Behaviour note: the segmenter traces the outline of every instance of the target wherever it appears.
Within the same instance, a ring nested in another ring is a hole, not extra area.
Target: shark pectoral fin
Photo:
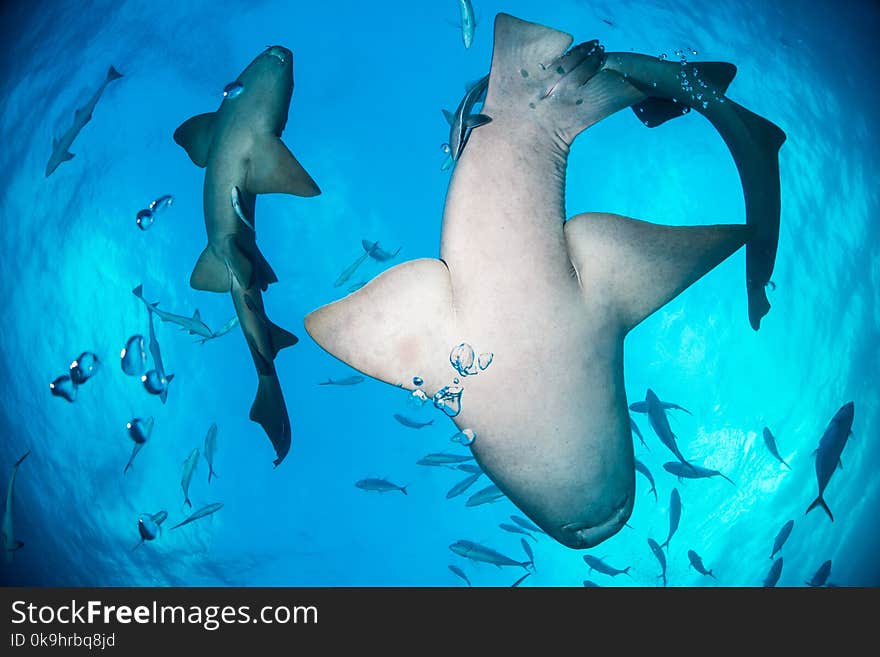
[[[675,101],[661,98],[652,97],[631,106],[632,110],[643,124],[650,128],[656,127],[672,119],[688,113],[691,108]]]
[[[748,227],[740,225],[690,226],[683,227],[663,226],[611,214],[584,213],[566,222],[564,229],[569,254],[585,293],[593,299],[603,299],[618,311],[623,330],[628,331],[691,285],[743,245],[749,233]]]
[[[473,114],[468,116],[465,120],[465,127],[471,129],[479,127],[488,123],[492,121],[491,117],[483,114]]]
[[[332,355],[362,372],[387,383],[408,385],[414,376],[421,376],[427,381],[443,362],[454,344],[452,312],[452,290],[448,268],[443,261],[435,259],[417,259],[400,264],[382,273],[358,291],[309,313],[304,320],[306,330],[319,345]]]
[[[277,467],[289,452],[291,441],[291,428],[287,410],[283,395],[277,375],[273,374],[266,375],[260,374],[257,394],[250,410],[249,418],[263,427],[275,450],[277,457],[273,463]]]
[[[217,113],[212,112],[197,115],[192,117],[179,126],[175,131],[173,137],[174,141],[184,148],[193,163],[202,168],[207,166],[208,156],[213,139],[214,126]]]
[[[252,195],[275,193],[283,193],[306,197],[320,195],[320,188],[279,138],[272,134],[256,136],[251,153],[245,185],[246,190]]]
[[[198,290],[217,292],[226,292],[230,290],[230,272],[225,262],[218,257],[210,245],[204,249],[197,262],[191,275],[190,282],[191,287]]]

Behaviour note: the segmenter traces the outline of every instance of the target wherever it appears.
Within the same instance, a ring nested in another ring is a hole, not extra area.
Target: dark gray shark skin
[[[8,563],[12,562],[16,551],[25,545],[23,542],[16,539],[14,531],[13,513],[14,511],[14,486],[18,470],[20,466],[30,453],[29,449],[25,454],[18,459],[13,466],[7,487],[7,492],[2,523],[2,530],[0,530],[0,541],[4,554],[4,561]]]
[[[670,495],[669,518],[669,530],[667,538],[660,547],[666,547],[668,552],[668,546],[671,539],[677,530],[680,522],[681,512],[682,511],[681,498],[677,488],[673,488]]]
[[[815,468],[819,492],[817,498],[811,503],[806,512],[806,514],[818,506],[822,506],[833,523],[834,518],[824,499],[824,492],[832,476],[837,469],[842,467],[841,455],[848,439],[852,434],[852,426],[854,414],[854,402],[849,402],[839,409],[828,425],[821,439],[815,454]]]
[[[108,85],[113,81],[123,77],[114,67],[110,66],[104,81],[98,89],[84,106],[75,111],[73,125],[60,137],[54,138],[52,152],[45,171],[45,177],[51,175],[61,163],[71,160],[74,156],[69,150],[79,133],[92,118],[93,111]]]
[[[776,554],[780,551],[787,540],[792,531],[794,523],[794,520],[788,520],[782,527],[775,537],[771,554],[769,558],[772,560]]]
[[[208,244],[197,261],[189,282],[194,289],[230,293],[259,376],[259,386],[249,417],[264,428],[276,452],[275,467],[279,465],[290,449],[291,433],[289,418],[273,362],[278,351],[297,342],[296,337],[271,323],[266,316],[261,295],[278,278],[256,245],[255,199],[259,194],[280,193],[309,197],[320,194],[318,186],[280,139],[287,122],[293,87],[293,53],[284,46],[269,47],[254,59],[237,78],[242,93],[226,96],[217,111],[192,117],[175,130],[174,141],[183,147],[195,165],[205,168],[204,191],[204,212]]]
[[[490,75],[486,75],[469,87],[454,113],[443,109],[443,114],[449,124],[450,128],[448,147],[448,154],[454,162],[459,159],[466,145],[471,130],[491,122],[491,117],[483,114],[471,114],[474,105],[481,101],[487,89]]]

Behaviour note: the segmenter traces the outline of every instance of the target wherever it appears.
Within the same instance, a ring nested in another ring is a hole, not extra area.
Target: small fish
[[[534,554],[531,548],[525,539],[521,539],[521,544],[525,553],[526,553],[527,557],[533,568],[534,568],[534,560],[535,562]]]
[[[687,555],[691,566],[699,573],[705,576],[715,577],[712,570],[707,570],[704,565],[701,557],[693,550],[688,550]]]
[[[649,451],[650,451],[638,426],[630,414],[629,418],[630,420],[631,430],[639,439],[641,444]]]
[[[185,496],[185,504],[192,508],[192,504],[189,498],[188,492],[191,481],[198,462],[199,452],[198,448],[194,448],[184,462],[182,471],[181,486]]]
[[[444,109],[442,113],[450,127],[449,140],[442,148],[453,162],[459,160],[462,154],[472,130],[491,122],[491,117],[480,113],[472,113],[473,108],[478,103],[482,101],[487,90],[489,75],[482,78],[469,87],[454,113]]]
[[[705,478],[710,478],[715,476],[719,476],[733,485],[736,485],[732,480],[719,471],[706,468],[689,463],[686,465],[676,461],[674,462],[667,462],[663,464],[663,468],[668,472],[676,476],[680,480],[684,478],[692,479]]]
[[[471,464],[465,464],[467,463],[456,466],[459,470],[473,474],[482,474],[483,470],[477,465]]]
[[[833,474],[838,468],[842,469],[841,454],[851,433],[854,414],[854,402],[849,402],[840,408],[830,422],[823,435],[816,451],[815,467],[819,493],[817,497],[809,506],[806,513],[820,505],[825,511],[833,523],[833,516],[823,497],[826,488]]]
[[[521,527],[529,531],[537,533],[546,534],[544,531],[526,519],[516,515],[511,515],[510,517],[512,521]]]
[[[646,414],[648,413],[648,402],[645,400],[630,403],[629,411]],[[685,408],[677,404],[658,400],[660,407],[664,410],[679,410],[691,415],[693,414]]]
[[[655,497],[656,502],[658,498],[657,496],[656,485],[654,479],[650,471],[645,464],[638,460],[634,458],[635,470],[640,473],[646,478],[647,478],[651,486],[649,493],[653,493]]]
[[[766,447],[773,457],[775,458],[789,469],[791,469],[788,463],[780,456],[776,443],[775,438],[768,427],[763,427],[763,436]]]
[[[4,554],[4,559],[6,563],[11,563],[17,550],[24,546],[23,542],[16,539],[14,531],[13,513],[14,509],[14,486],[18,471],[20,466],[30,453],[29,450],[17,460],[13,466],[8,483],[5,505],[0,534],[0,540]]]
[[[770,557],[771,561],[774,557],[781,549],[787,540],[793,528],[794,522],[793,520],[788,520],[782,527],[774,539],[772,551]]]
[[[473,7],[470,0],[458,0],[460,12],[461,28],[462,38],[465,48],[470,48],[473,41],[476,23]]]
[[[590,580],[583,580],[583,587],[591,588],[594,587],[600,587],[600,585]]]
[[[244,90],[244,85],[240,82],[236,80],[227,84],[224,88],[222,94],[225,99],[233,99],[239,96]]]
[[[212,331],[211,337],[206,337],[196,341],[204,344],[209,341],[223,336],[230,332],[239,322],[238,316],[232,316],[218,331]]]
[[[821,587],[825,585],[831,572],[832,561],[827,559],[819,568],[810,580],[804,583],[808,586],[813,587]]]
[[[231,189],[230,198],[233,209],[240,221],[253,232],[255,232],[255,228],[252,222],[247,219],[244,213],[242,206],[239,187],[233,186]]]
[[[70,364],[69,371],[70,378],[73,383],[78,386],[83,384],[91,378],[97,373],[100,362],[97,356],[91,352],[83,352]]]
[[[672,431],[664,410],[660,401],[652,390],[648,389],[646,397],[647,411],[650,424],[661,441],[676,457],[682,464],[689,465],[688,461],[684,458],[679,449],[676,442],[676,436]]]
[[[364,280],[354,284],[347,288],[347,293],[352,293],[360,289],[366,285],[368,281]]]
[[[682,507],[680,495],[677,488],[673,488],[670,496],[669,515],[669,532],[667,537],[661,547],[666,547],[668,552],[668,546],[671,539],[677,530],[680,520]]]
[[[150,417],[145,420],[138,418],[134,418],[126,424],[126,428],[132,440],[137,444],[143,444],[147,442],[150,436],[154,426],[154,418]]]
[[[393,253],[380,248],[378,245],[378,241],[372,243],[366,240],[362,240],[362,246],[370,257],[379,262],[385,262],[397,256],[403,247],[399,247]]]
[[[781,574],[783,566],[783,558],[779,557],[772,565],[763,583],[763,587],[767,588],[776,586]]]
[[[472,507],[496,501],[504,496],[503,492],[495,485],[491,484],[470,496],[466,503],[466,507]]]
[[[488,563],[499,567],[508,566],[518,566],[528,570],[532,565],[532,561],[520,562],[510,558],[492,549],[474,542],[466,540],[459,540],[449,546],[450,550],[459,555],[473,561]]]
[[[400,486],[386,480],[378,478],[367,478],[356,482],[355,486],[364,490],[382,493],[393,491],[399,491],[405,495],[407,495],[406,486]]]
[[[164,322],[168,322],[176,324],[186,331],[191,335],[198,335],[206,339],[213,337],[213,333],[209,327],[202,321],[199,310],[197,308],[191,318],[162,310],[158,308],[158,302],[151,303],[146,300],[143,295],[143,286],[140,284],[131,291],[136,297],[144,303],[150,313],[157,315]]]
[[[615,25],[611,20],[607,19],[602,19],[603,22],[608,25],[612,27],[616,26]]]
[[[77,388],[71,379],[69,375],[61,375],[52,381],[49,385],[51,393],[54,396],[60,397],[73,404],[76,398]]]
[[[212,503],[202,507],[193,513],[183,521],[172,527],[172,530],[204,517],[209,516],[217,512],[223,507],[223,503]]]
[[[167,518],[167,513],[164,509],[154,514],[144,514],[138,521],[138,528],[141,539],[131,550],[134,550],[141,546],[145,541],[152,541],[157,537],[161,529],[161,525]]]
[[[480,472],[471,474],[455,484],[446,494],[446,498],[449,499],[456,497],[464,492],[471,486],[482,476],[482,472]]]
[[[629,575],[630,565],[623,569],[618,569],[608,564],[599,558],[591,555],[584,555],[583,559],[590,569],[590,573],[594,571],[614,577],[620,574],[625,574]]]
[[[343,378],[334,380],[335,379],[329,378],[323,382],[317,383],[321,386],[331,385],[340,386],[349,386],[356,385],[364,381],[364,376],[354,375]]]
[[[434,466],[443,466],[451,464],[459,464],[468,461],[474,460],[474,456],[448,453],[433,453],[427,455],[415,463],[419,465]]]
[[[153,308],[147,303],[149,331],[149,351],[153,358],[154,368],[141,376],[141,380],[146,390],[151,394],[159,396],[163,404],[167,402],[167,395],[168,385],[175,376],[172,374],[166,374],[161,355],[160,346],[155,334],[153,319]],[[132,292],[139,296],[138,289],[143,287],[139,286]]]
[[[511,533],[520,534],[527,536],[536,542],[538,540],[530,533],[521,527],[507,523],[502,523],[498,526],[504,530]]]
[[[216,423],[212,423],[207,432],[204,445],[204,455],[209,467],[208,482],[210,485],[212,477],[217,476],[213,468],[214,459],[217,447],[216,439],[218,428]]]
[[[427,422],[421,423],[399,414],[394,414],[393,417],[401,424],[406,427],[414,429],[419,429],[433,424],[433,419]]]
[[[367,258],[369,256],[372,249],[378,248],[378,242],[376,242],[371,246],[370,250],[365,250],[365,253],[360,256],[340,274],[334,283],[334,287],[339,287],[347,281],[354,273],[357,269]]]
[[[658,578],[662,578],[664,588],[667,584],[667,578],[666,574],[667,564],[665,555],[661,547],[656,542],[653,538],[648,538],[647,541],[652,552],[657,559],[661,566],[662,571]]]
[[[513,583],[510,587],[517,587],[526,579],[533,573],[527,572]]]
[[[451,572],[466,582],[469,587],[472,586],[471,582],[464,572],[458,567],[454,565],[449,565],[448,567]]]
[[[129,460],[125,466],[123,472],[124,475],[128,473],[126,472],[133,467],[133,462],[136,457],[145,444],[136,442],[134,443],[132,450]]]
[[[126,341],[126,345],[121,351],[120,356],[122,369],[125,374],[131,376],[138,376],[142,375],[146,367],[146,357],[144,337],[138,334],[131,337]]]

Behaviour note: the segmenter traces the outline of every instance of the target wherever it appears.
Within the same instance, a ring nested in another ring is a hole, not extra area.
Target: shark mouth
[[[577,86],[583,86],[595,75],[601,70],[605,63],[605,49],[596,39],[576,45],[551,64],[543,67],[559,76],[552,83],[544,93],[542,99],[549,98],[564,81],[567,85],[573,82]]]
[[[278,46],[268,46],[265,52],[269,56],[277,58],[284,65],[287,61],[287,55],[289,52],[285,48]]]

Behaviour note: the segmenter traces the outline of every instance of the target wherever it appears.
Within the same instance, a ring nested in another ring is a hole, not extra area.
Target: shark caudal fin
[[[358,291],[309,313],[304,320],[306,331],[327,352],[363,373],[391,384],[410,387],[413,376],[422,376],[426,388],[437,389],[443,385],[445,370],[438,364],[437,353],[448,353],[454,344],[451,283],[448,269],[443,261],[432,259],[419,259],[400,264],[383,272]]]
[[[605,49],[596,41],[585,42],[568,49],[573,40],[571,35],[545,26],[521,20],[501,12],[495,19],[494,45],[489,88],[484,106],[484,113],[497,119],[505,115],[512,116],[520,125],[539,124],[563,136],[570,143],[578,133],[613,113],[644,99],[644,94],[628,84],[620,74],[602,70]]]
[[[750,231],[742,225],[691,226],[681,227],[663,226],[611,214],[586,213],[577,216],[565,223],[564,232],[571,260],[585,294],[592,298],[604,298],[616,309],[623,330],[628,331],[691,285],[743,245]]]
[[[277,457],[273,462],[276,467],[281,463],[289,451],[291,443],[291,428],[288,413],[278,378],[275,374],[266,375],[260,374],[257,394],[250,410],[249,419],[261,425],[272,443]]]
[[[174,141],[184,149],[194,164],[202,168],[207,166],[208,156],[213,139],[216,113],[212,112],[193,116],[178,127],[173,134]]]
[[[774,268],[778,241],[781,208],[778,153],[787,136],[778,126],[725,97],[726,90],[736,73],[735,65],[719,62],[701,62],[682,65],[658,60],[654,57],[629,53],[609,53],[604,68],[625,76],[628,83],[648,97],[633,106],[634,113],[649,127],[655,127],[692,109],[705,116],[712,124],[728,146],[740,176],[746,207],[746,223],[752,230],[746,249],[746,269],[749,319],[753,329],[758,330],[761,320],[769,311],[770,305],[765,292]]]
[[[253,195],[275,193],[282,193],[305,197],[320,195],[319,187],[280,139],[274,135],[268,134],[255,136],[249,163],[245,185],[248,192]]]

